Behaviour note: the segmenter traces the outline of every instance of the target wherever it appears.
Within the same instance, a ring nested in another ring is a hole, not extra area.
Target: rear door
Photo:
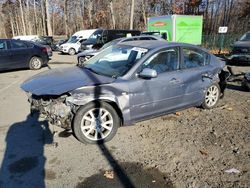
[[[24,41],[18,40],[10,40],[10,42],[11,50],[10,50],[12,55],[11,59],[13,63],[14,68],[19,68],[28,67],[28,65],[31,55],[31,50],[32,50]]]
[[[211,83],[211,79],[203,77],[205,76],[203,75],[211,75],[210,69],[209,66],[209,59],[210,55],[207,53],[199,49],[190,47],[182,47],[182,59],[180,69],[181,67],[181,78],[184,82],[183,83],[184,90],[183,103],[186,106],[190,106],[194,105],[203,101],[204,95],[204,89]]]
[[[3,39],[0,39],[0,70],[9,69],[10,69],[12,64],[11,59],[11,54],[9,48],[8,41]]]

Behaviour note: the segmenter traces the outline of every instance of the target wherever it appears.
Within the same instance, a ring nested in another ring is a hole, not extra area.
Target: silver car
[[[82,66],[84,63],[86,61],[92,57],[98,54],[99,52],[112,45],[120,44],[121,43],[130,41],[145,40],[154,40],[165,41],[165,40],[157,36],[140,35],[142,36],[137,36],[129,37],[119,38],[111,41],[107,43],[99,49],[93,49],[85,50],[77,55],[78,66]]]
[[[118,127],[125,125],[131,125],[136,122],[155,117],[164,114],[172,113],[176,111],[194,106],[201,106],[207,109],[215,107],[221,95],[221,87],[224,82],[220,77],[224,64],[213,55],[204,49],[190,44],[170,43],[163,41],[132,41],[108,47],[92,58],[84,63],[84,67],[77,66],[70,68],[53,69],[30,78],[21,85],[22,89],[30,94],[31,112],[38,111],[51,123],[66,129],[72,129],[78,140],[82,142],[93,143],[97,143],[111,140],[117,132]]]

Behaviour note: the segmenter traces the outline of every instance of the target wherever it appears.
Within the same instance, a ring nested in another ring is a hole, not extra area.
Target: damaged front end
[[[71,123],[73,119],[75,109],[75,106],[66,102],[66,98],[69,96],[65,94],[66,95],[56,96],[40,96],[32,95],[29,97],[29,101],[31,105],[31,115],[38,112],[40,117],[41,118],[47,120],[50,124],[58,126],[65,129],[71,129]]]

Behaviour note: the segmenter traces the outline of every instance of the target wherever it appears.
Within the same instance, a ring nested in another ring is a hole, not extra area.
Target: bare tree
[[[134,0],[131,0],[131,6],[130,19],[130,29],[133,29],[134,15]]]
[[[115,19],[113,8],[113,0],[110,0],[110,9],[112,21],[113,30],[114,29],[116,28],[116,24]]]
[[[64,18],[65,32],[66,35],[69,36],[68,23],[68,0],[64,0]]]
[[[19,0],[19,4],[20,8],[21,17],[23,29],[23,34],[26,35],[27,34],[26,29],[25,21],[23,9],[22,0]]]
[[[50,37],[51,36],[53,35],[52,30],[51,23],[51,19],[49,11],[49,4],[48,0],[45,0],[45,6],[46,4],[45,8],[46,7],[45,11],[46,9],[46,17],[47,31],[48,29],[47,33]]]

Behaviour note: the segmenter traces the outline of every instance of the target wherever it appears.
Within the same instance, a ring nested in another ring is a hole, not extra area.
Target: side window
[[[14,49],[22,49],[27,48],[27,45],[22,41],[17,41],[13,40],[12,42],[11,40],[11,48]]]
[[[157,53],[147,60],[143,65],[142,69],[147,68],[153,69],[157,71],[158,74],[165,72],[171,71],[178,70],[178,66],[179,58],[178,48],[171,48],[161,52]]]
[[[209,55],[207,53],[197,49],[185,48],[183,48],[183,64],[181,64],[181,68],[184,69],[199,67],[209,64]]]
[[[7,42],[5,41],[0,41],[0,50],[7,50]]]

